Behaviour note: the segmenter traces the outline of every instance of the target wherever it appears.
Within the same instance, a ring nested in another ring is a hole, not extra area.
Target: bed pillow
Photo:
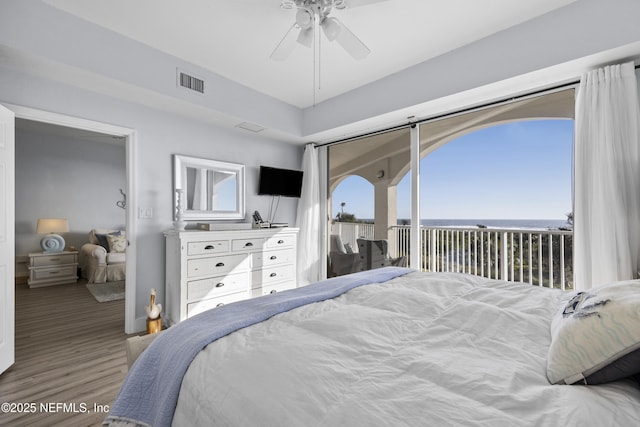
[[[588,291],[572,293],[569,299],[564,299],[551,324],[551,333],[552,339],[547,358],[547,377],[552,384],[591,384],[613,381],[640,373],[640,365],[636,363],[640,346],[640,280],[630,280],[601,286]]]

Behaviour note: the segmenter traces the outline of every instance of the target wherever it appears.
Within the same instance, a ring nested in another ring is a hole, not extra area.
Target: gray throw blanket
[[[155,339],[148,349],[141,354],[132,367],[119,392],[104,423],[107,426],[151,426],[155,427],[170,426],[177,403],[183,377],[195,356],[210,343],[237,330],[265,320],[277,314],[308,304],[333,298],[359,286],[374,283],[381,283],[413,271],[409,269],[396,267],[387,267],[326,280],[295,289],[226,305],[200,314],[171,327]]]

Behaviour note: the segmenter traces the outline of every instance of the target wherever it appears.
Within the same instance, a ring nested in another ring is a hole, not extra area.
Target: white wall
[[[161,232],[172,227],[172,205],[173,201],[172,178],[172,154],[181,154],[246,164],[246,197],[247,221],[254,210],[267,212],[271,198],[257,195],[259,165],[266,165],[294,169],[300,169],[302,151],[300,147],[268,139],[241,130],[228,130],[76,88],[53,81],[6,69],[0,68],[0,103],[4,102],[112,124],[136,130],[136,163],[134,172],[138,190],[135,196],[139,207],[153,208],[153,218],[138,221],[136,297],[136,317],[140,318],[145,316],[143,308],[152,287],[159,290],[159,301],[164,301],[164,238]],[[297,204],[297,199],[283,198],[278,211],[278,221],[294,223]]]
[[[67,247],[74,246],[78,249],[87,242],[89,230],[96,227],[115,229],[125,228],[125,211],[117,206],[116,202],[123,199],[119,189],[126,189],[125,170],[125,143],[102,143],[17,128],[16,133],[16,251],[16,255],[26,255],[30,252],[39,251],[42,235],[35,234],[37,218],[68,218],[70,231],[63,234]]]

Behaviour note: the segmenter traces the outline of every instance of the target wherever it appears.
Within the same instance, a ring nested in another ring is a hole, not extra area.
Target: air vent
[[[204,94],[204,80],[203,80],[192,75],[187,74],[183,72],[178,69],[177,72],[177,80],[178,86],[189,90]]]
[[[256,133],[258,133],[264,130],[265,128],[259,125],[252,123],[247,122],[243,122],[235,126],[235,127],[249,131]]]

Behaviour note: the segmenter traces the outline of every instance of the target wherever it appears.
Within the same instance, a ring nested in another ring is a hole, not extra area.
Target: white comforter
[[[550,385],[546,377],[546,358],[550,340],[549,325],[558,305],[559,292],[526,285],[494,281],[467,275],[412,273],[381,284],[362,286],[332,300],[304,306],[231,334],[211,344],[196,357],[184,378],[173,422],[174,426],[404,426],[486,425],[491,426],[640,426],[640,389],[630,381],[596,386]]]

